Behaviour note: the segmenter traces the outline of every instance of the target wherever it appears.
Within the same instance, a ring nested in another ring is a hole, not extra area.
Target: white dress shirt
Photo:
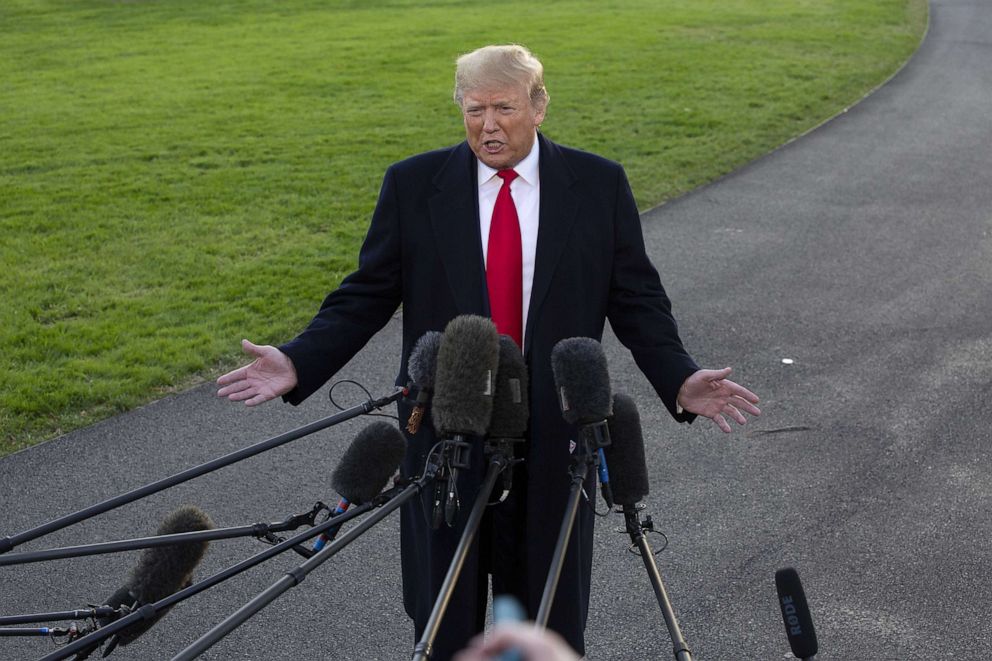
[[[523,308],[522,312],[523,332],[526,333],[529,306],[534,274],[539,219],[540,197],[539,162],[539,146],[536,137],[530,153],[513,168],[518,176],[510,183],[510,191],[517,213],[520,227],[522,254],[522,262]],[[503,182],[497,175],[498,171],[477,160],[479,216],[484,259],[488,265],[488,237],[496,199]]]

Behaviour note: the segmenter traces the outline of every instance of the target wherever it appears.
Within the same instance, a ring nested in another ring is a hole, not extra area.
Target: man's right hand
[[[223,375],[217,379],[217,384],[221,387],[216,394],[220,397],[226,397],[232,401],[244,401],[247,406],[255,406],[285,394],[297,386],[298,379],[295,368],[289,357],[274,346],[258,346],[244,338],[242,345],[244,352],[257,357],[252,363]]]

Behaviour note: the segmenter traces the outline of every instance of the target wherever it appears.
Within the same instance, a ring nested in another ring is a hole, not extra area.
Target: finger
[[[250,407],[259,405],[271,400],[274,396],[270,394],[266,393],[258,393],[252,398],[245,401],[245,405]]]
[[[761,415],[761,410],[756,406],[755,406],[745,399],[735,396],[732,401],[733,406],[746,412],[752,415],[758,416]]]
[[[731,433],[732,430],[729,424],[723,416],[718,413],[711,418],[719,427],[724,433]]]
[[[247,365],[220,376],[215,383],[222,386],[244,379],[247,371]]]
[[[252,386],[248,380],[240,380],[222,388],[217,391],[217,396],[221,397],[225,397],[231,394],[240,392]]]
[[[747,420],[745,416],[733,405],[728,403],[724,408],[724,412],[734,419],[738,424],[743,425],[747,425]]]
[[[758,403],[760,399],[756,394],[744,387],[732,381],[727,380],[723,383],[733,395],[746,400],[754,404]]]
[[[249,387],[227,395],[228,401],[242,401],[250,399],[258,394],[257,388],[253,387]]]

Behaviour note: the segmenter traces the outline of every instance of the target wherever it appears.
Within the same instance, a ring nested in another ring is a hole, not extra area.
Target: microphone
[[[406,429],[411,435],[415,435],[419,430],[427,404],[430,400],[434,390],[435,374],[438,354],[443,335],[440,331],[429,331],[419,338],[413,348],[408,360],[408,372],[412,385],[416,386],[418,390],[415,406],[410,416]]]
[[[125,607],[132,612],[143,606],[154,603],[190,585],[193,572],[207,550],[208,541],[181,543],[167,546],[150,548],[143,551],[136,566],[132,570],[126,583],[109,597],[105,604],[115,610]],[[213,529],[215,525],[203,511],[193,505],[184,505],[168,515],[157,530],[157,535],[164,535]],[[111,637],[103,656],[109,655],[118,645],[127,646],[153,626],[170,609],[163,609],[152,616],[127,627]],[[105,626],[121,616],[119,611],[114,614],[98,619],[99,627]],[[97,644],[79,653],[76,659],[85,659],[101,644]]]
[[[818,643],[806,597],[797,571],[792,567],[777,570],[775,580],[779,603],[788,640],[794,656],[801,659],[811,659],[818,651]]]
[[[331,476],[331,485],[342,497],[332,517],[342,513],[353,503],[358,504],[369,502],[385,488],[401,463],[406,451],[406,442],[400,431],[392,424],[376,420],[360,431],[346,450]],[[336,526],[323,533],[313,545],[313,551],[319,551],[336,536],[341,526]]]
[[[563,417],[568,423],[577,425],[586,451],[597,451],[599,458],[598,471],[602,495],[609,508],[613,507],[613,499],[608,468],[603,448],[610,446],[610,436],[606,419],[612,414],[612,400],[609,376],[605,354],[600,343],[591,338],[577,337],[560,340],[552,350],[551,362]]]
[[[472,315],[461,315],[448,323],[438,352],[432,413],[433,425],[449,443],[450,452],[449,456],[450,466],[444,509],[445,520],[449,526],[453,526],[458,503],[456,482],[458,469],[467,469],[470,465],[469,451],[471,447],[465,436],[485,436],[492,417],[494,382],[498,367],[499,351],[498,331],[490,319]],[[435,521],[438,525],[439,494],[435,493]]]
[[[512,445],[523,441],[529,421],[528,371],[520,349],[513,339],[506,335],[500,335],[499,340],[499,353],[492,413],[487,439],[512,462],[513,456]],[[500,502],[506,499],[512,487],[512,476],[513,468],[512,463],[502,472],[503,484],[503,491]]]
[[[678,661],[692,661],[692,654],[684,638],[645,532],[654,530],[650,515],[641,523],[638,502],[649,494],[649,483],[640,417],[634,400],[625,394],[617,393],[613,398],[613,413],[608,422],[609,432],[612,443],[604,450],[612,468],[612,485],[614,498],[624,516],[627,532],[633,544],[637,546],[667,627],[673,646],[673,656]]]
[[[633,399],[626,394],[618,393],[613,398],[613,415],[608,419],[608,423],[611,445],[603,450],[611,468],[613,500],[621,506],[633,506],[649,494],[649,483],[642,430],[638,409]]]

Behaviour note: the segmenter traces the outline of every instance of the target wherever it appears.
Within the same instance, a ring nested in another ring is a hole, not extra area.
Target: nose
[[[495,109],[491,108],[487,108],[485,112],[483,126],[483,130],[488,133],[492,133],[500,129],[496,120],[497,117]]]

